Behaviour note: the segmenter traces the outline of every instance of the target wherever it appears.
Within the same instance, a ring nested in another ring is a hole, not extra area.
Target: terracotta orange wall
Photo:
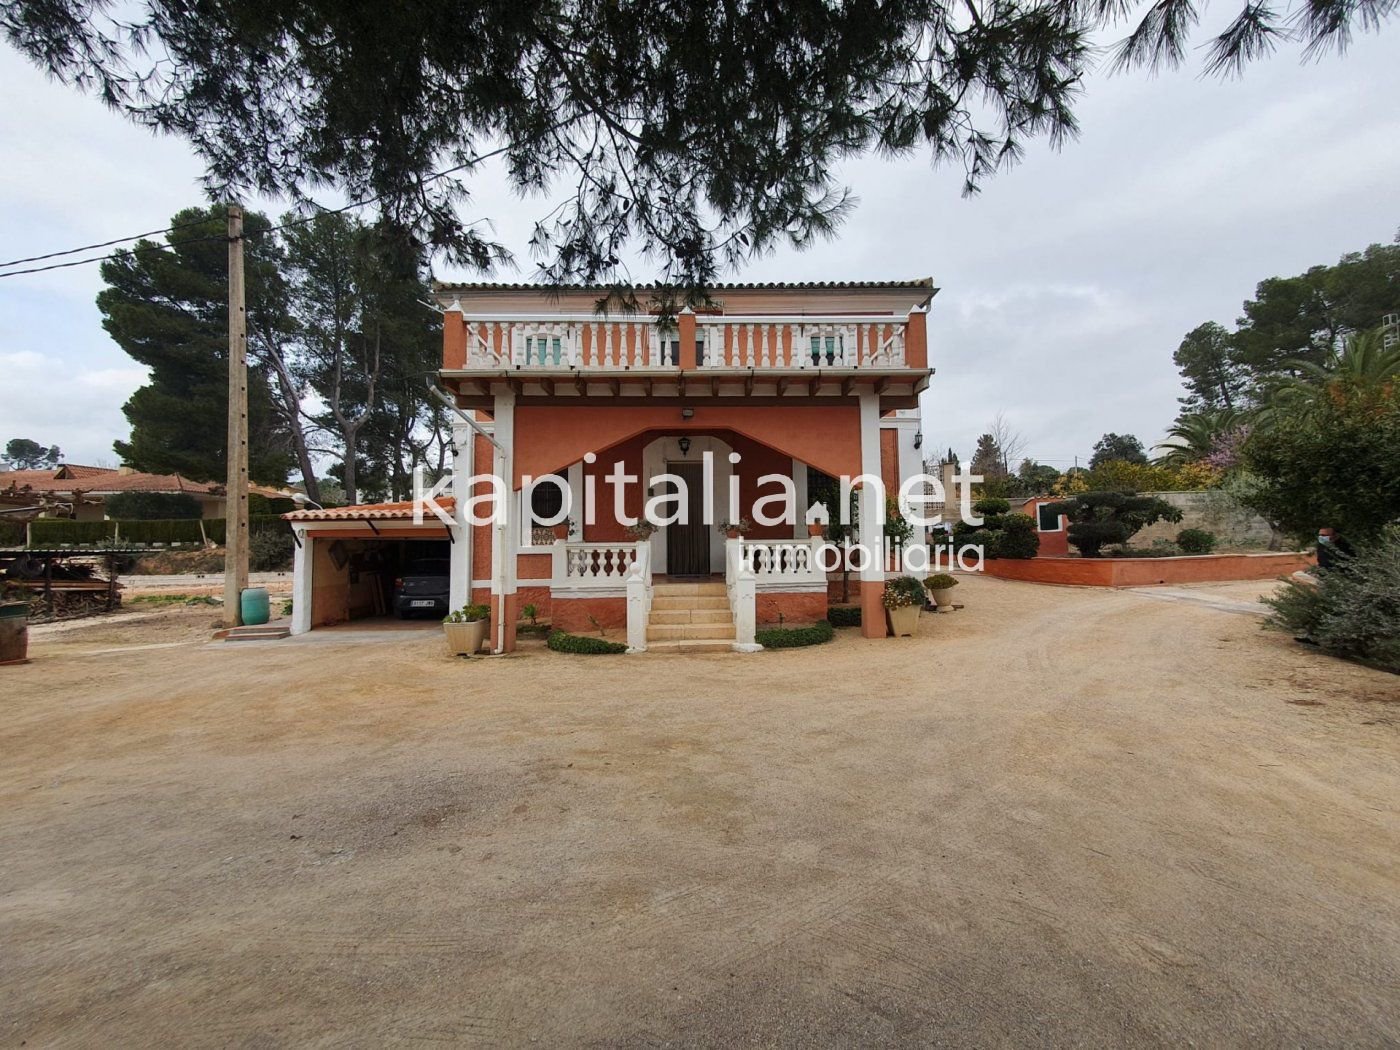
[[[564,469],[590,451],[597,453],[647,431],[675,434],[728,430],[773,447],[788,456],[813,465],[834,476],[859,474],[859,412],[854,400],[850,405],[696,405],[693,419],[683,421],[676,405],[593,406],[523,405],[517,407],[513,483],[517,488],[524,473],[537,477]]]
[[[1240,580],[1262,580],[1285,576],[1314,564],[1312,555],[1297,553],[1211,555],[1165,558],[1099,558],[1095,559],[1040,557],[1028,560],[988,559],[984,569],[987,574],[998,578],[1040,583],[1118,587]]]
[[[785,626],[798,626],[810,624],[826,618],[829,604],[827,595],[823,593],[761,593],[756,596],[756,622],[761,625],[776,625],[780,622]]]
[[[881,473],[887,496],[893,497],[898,494],[900,482],[900,474],[898,448],[898,430],[883,427],[880,431]]]
[[[554,627],[572,633],[596,633],[597,628],[588,617],[593,616],[601,626],[611,629],[616,628],[626,631],[626,599],[621,597],[602,598],[558,598],[552,602],[550,622]],[[612,640],[625,641],[625,637],[614,636]]]
[[[624,462],[627,475],[640,478],[642,474],[644,447],[652,438],[646,435],[638,435],[609,448],[599,449],[596,463],[584,465],[585,486],[592,477],[595,496],[595,520],[592,525],[584,524],[584,542],[619,542],[629,540],[623,525],[617,522],[614,508],[615,488],[604,480],[616,462]],[[624,493],[623,507],[627,516],[638,519],[644,507],[644,487],[641,481],[628,483]],[[580,495],[580,503],[575,509],[574,519],[582,522],[584,511]]]

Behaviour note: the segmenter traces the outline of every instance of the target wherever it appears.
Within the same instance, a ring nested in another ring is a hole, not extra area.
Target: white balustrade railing
[[[905,363],[904,333],[907,321],[896,318],[867,319],[847,317],[731,317],[697,319],[697,336],[701,347],[699,367],[712,369],[801,370],[826,368],[903,367]]]
[[[549,318],[510,315],[485,315],[465,318],[468,369],[623,371],[679,367],[680,355],[676,329],[663,331],[654,317],[607,319],[591,315],[559,315]],[[716,370],[797,370],[905,367],[905,334],[907,319],[895,317],[741,316],[700,316],[695,319],[697,367]]]
[[[783,583],[802,584],[825,583],[826,574],[821,565],[817,550],[824,541],[821,536],[798,540],[741,540],[741,561],[754,576],[758,584],[764,588]]]
[[[501,315],[466,318],[467,368],[556,369],[585,369],[609,371],[662,367],[667,356],[655,318],[602,319],[591,315],[560,316],[548,319]]]
[[[582,586],[617,587],[625,583],[633,563],[643,556],[645,544],[631,541],[611,543],[587,542],[571,542],[559,540],[554,545],[553,583],[569,586]]]

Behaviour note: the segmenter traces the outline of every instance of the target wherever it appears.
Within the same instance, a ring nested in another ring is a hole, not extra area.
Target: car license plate
[[[432,608],[435,604],[435,600],[412,600],[409,606],[416,608]]]

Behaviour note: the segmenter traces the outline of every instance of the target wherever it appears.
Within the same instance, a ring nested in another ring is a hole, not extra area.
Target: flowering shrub
[[[911,606],[922,606],[925,600],[924,587],[916,578],[909,576],[901,576],[887,581],[882,597],[883,607],[890,609]]]

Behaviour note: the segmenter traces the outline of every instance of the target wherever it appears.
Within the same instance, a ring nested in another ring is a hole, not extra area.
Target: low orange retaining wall
[[[1288,575],[1314,565],[1313,555],[1304,553],[1260,553],[1256,554],[1231,554],[1153,558],[1097,558],[1039,557],[1027,560],[987,559],[983,569],[986,574],[998,578],[1038,583],[1114,587],[1264,579]]]

